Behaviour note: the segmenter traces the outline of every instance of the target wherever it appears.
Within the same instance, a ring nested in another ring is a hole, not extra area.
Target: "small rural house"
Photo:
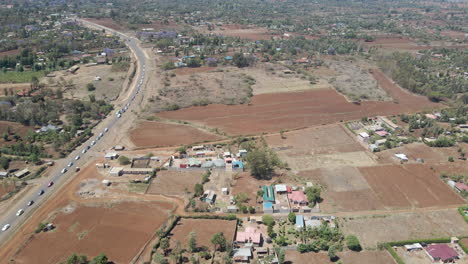
[[[105,159],[109,160],[113,160],[118,158],[119,157],[118,153],[114,152],[108,152],[110,153],[106,153],[104,157],[105,157]]]
[[[258,231],[254,228],[252,227],[247,227],[245,231],[243,232],[237,232],[236,237],[236,242],[241,243],[252,243],[257,246],[258,246],[261,244],[262,236],[260,232],[256,232]]]
[[[272,214],[273,212],[273,203],[271,202],[263,202],[263,212],[266,214]]]
[[[262,187],[263,191],[263,201],[266,202],[274,202],[275,200],[273,188],[273,186],[264,186]]]
[[[216,198],[216,195],[214,191],[212,190],[206,190],[203,195],[202,200],[203,201],[210,204],[213,204]]]
[[[466,183],[457,182],[456,184],[455,182],[455,189],[459,191],[460,192],[464,191],[468,191],[468,185],[464,184]]]
[[[302,205],[307,205],[308,203],[308,201],[306,195],[301,191],[292,191],[292,192],[288,194],[288,198],[291,203]]]
[[[457,252],[446,244],[434,244],[426,247],[426,251],[427,255],[431,258],[431,260],[435,262],[438,261],[442,261],[440,262],[445,263],[454,262],[457,258],[458,260],[459,256]]]
[[[275,184],[275,189],[276,193],[283,194],[288,192],[288,189],[286,185],[284,184],[277,184],[276,186]]]
[[[109,175],[112,176],[121,176],[122,174],[123,168],[121,167],[112,167],[109,171]]]
[[[423,248],[421,244],[419,243],[413,243],[415,244],[406,245],[404,246],[407,251],[413,251],[422,250]]]
[[[3,178],[8,177],[9,173],[6,171],[0,171],[0,178]]]
[[[240,248],[238,249],[234,249],[233,252],[233,258],[236,263],[249,263],[249,262],[252,257],[252,252],[251,248]]]
[[[296,219],[295,224],[296,229],[299,229],[304,228],[304,219],[303,215],[296,215]]]

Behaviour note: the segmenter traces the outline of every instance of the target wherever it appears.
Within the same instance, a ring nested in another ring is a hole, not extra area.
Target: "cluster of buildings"
[[[274,213],[285,214],[291,212],[298,212],[305,213],[316,212],[320,211],[317,204],[314,208],[310,208],[308,200],[303,190],[303,188],[286,186],[286,184],[276,184],[278,185],[266,186],[262,186],[263,196],[262,195],[263,203],[263,213],[268,214],[276,214]],[[310,182],[308,185],[312,185]]]
[[[247,150],[239,150],[235,155],[228,151],[223,151],[221,146],[217,147],[200,145],[198,146],[194,146],[184,154],[180,153],[177,153],[172,156],[169,163],[169,168],[174,169],[197,169],[195,168],[204,169],[219,169],[231,171],[234,170],[238,170],[242,171],[244,168],[243,158],[247,154]]]
[[[358,132],[358,139],[364,143],[367,144],[370,151],[374,152],[379,150],[381,146],[385,144],[389,135],[394,132],[400,130],[400,127],[386,117],[380,116],[380,117],[368,118],[369,124],[364,126],[365,127]],[[377,139],[374,138],[370,135],[371,133],[376,135]]]

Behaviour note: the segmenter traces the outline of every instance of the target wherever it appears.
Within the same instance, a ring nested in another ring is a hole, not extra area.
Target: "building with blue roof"
[[[262,187],[263,191],[263,201],[275,202],[274,191],[273,186],[264,186]]]
[[[304,219],[303,215],[296,215],[296,221],[295,225],[296,229],[304,228]]]
[[[264,202],[263,205],[263,212],[267,214],[272,214],[273,212],[273,203],[271,202]]]

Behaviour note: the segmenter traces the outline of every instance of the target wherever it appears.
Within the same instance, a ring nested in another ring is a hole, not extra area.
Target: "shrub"
[[[120,165],[127,165],[131,163],[131,162],[128,157],[124,156],[120,156],[118,159]]]
[[[358,239],[355,235],[348,235],[346,238],[346,244],[349,249],[355,251],[361,251],[362,249],[362,248]]]
[[[86,86],[86,87],[88,91],[92,91],[96,90],[96,88],[93,83],[88,83]]]

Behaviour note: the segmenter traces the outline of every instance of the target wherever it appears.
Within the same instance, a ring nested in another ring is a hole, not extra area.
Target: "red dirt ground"
[[[57,228],[52,232],[42,233],[33,236],[15,258],[16,263],[57,263],[64,260],[73,253],[85,254],[92,257],[104,252],[114,263],[130,263],[131,259],[136,255],[140,249],[153,235],[149,230],[156,230],[166,221],[167,215],[160,208],[160,203],[146,204],[128,202],[111,207],[80,207],[70,214],[60,213],[53,221]]]
[[[459,146],[464,149],[468,150],[467,144],[461,144],[455,147],[441,148],[432,148],[423,143],[413,143],[381,152],[375,153],[375,155],[379,157],[379,163],[394,163],[399,164],[399,161],[395,158],[394,154],[403,153],[407,155],[410,163],[416,162],[416,159],[419,158],[424,159],[425,163],[429,163],[432,165],[440,163],[447,163],[448,157],[451,156],[455,158],[455,162],[451,164],[453,165],[459,163],[465,164],[465,166],[468,166],[468,162],[462,161],[456,159],[459,155],[457,151]]]
[[[32,130],[33,128],[28,126],[24,126],[19,123],[6,121],[0,121],[0,134],[6,133],[7,127],[10,127],[11,131],[10,141],[6,141],[5,142],[3,138],[0,139],[0,145],[8,145],[16,143],[14,139],[13,141],[12,135],[17,133],[20,137],[24,137],[27,133],[28,130]]]
[[[0,181],[0,198],[7,193],[13,190],[14,189],[14,185],[4,183],[3,181]]]
[[[249,105],[234,105],[230,106],[217,104],[205,106],[192,107],[176,111],[159,113],[158,115],[164,118],[184,120],[201,123],[211,127],[217,127],[230,134],[256,134],[264,132],[276,132],[282,129],[291,129],[337,122],[362,118],[363,116],[388,115],[418,111],[428,108],[442,107],[441,105],[431,102],[426,98],[406,92],[394,84],[379,71],[375,69],[373,74],[379,83],[399,103],[389,102],[363,102],[359,105],[348,102],[342,95],[331,89],[324,89],[298,92],[255,95]]]
[[[20,54],[20,53],[19,49],[14,49],[16,50],[12,50],[0,52],[0,58],[7,56],[15,56],[19,54]]]
[[[385,206],[392,207],[426,207],[450,205],[462,204],[465,202],[444,183],[439,178],[428,166],[419,164],[409,164],[404,166],[394,165],[390,165],[358,168],[380,200]]]
[[[245,172],[241,173],[235,177],[235,182],[232,188],[232,196],[240,193],[244,193],[248,195],[249,200],[246,204],[253,206],[259,205],[256,202],[256,195],[258,190],[260,190],[261,186],[266,185],[270,185],[279,178],[275,178],[271,180],[258,180],[251,176],[250,173]]]
[[[344,263],[376,264],[374,263],[383,264],[393,264],[395,263],[393,259],[387,251],[363,251],[359,252],[345,251],[337,254]],[[302,254],[297,251],[286,251],[286,263],[293,264],[321,264],[334,263],[329,260],[326,252],[312,253],[306,253]]]
[[[200,247],[204,246],[212,249],[213,245],[211,241],[212,236],[216,233],[223,232],[224,235],[227,241],[233,241],[235,233],[236,227],[236,221],[221,220],[213,219],[181,219],[172,231],[169,237],[170,237],[171,244],[173,247],[176,243],[176,241],[180,241],[182,246],[186,248],[189,237],[191,232],[196,232],[197,244]]]
[[[134,129],[130,131],[130,140],[138,147],[153,147],[162,146],[185,145],[201,142],[218,140],[222,138],[187,125],[170,124],[158,122],[147,121],[143,121]]]

